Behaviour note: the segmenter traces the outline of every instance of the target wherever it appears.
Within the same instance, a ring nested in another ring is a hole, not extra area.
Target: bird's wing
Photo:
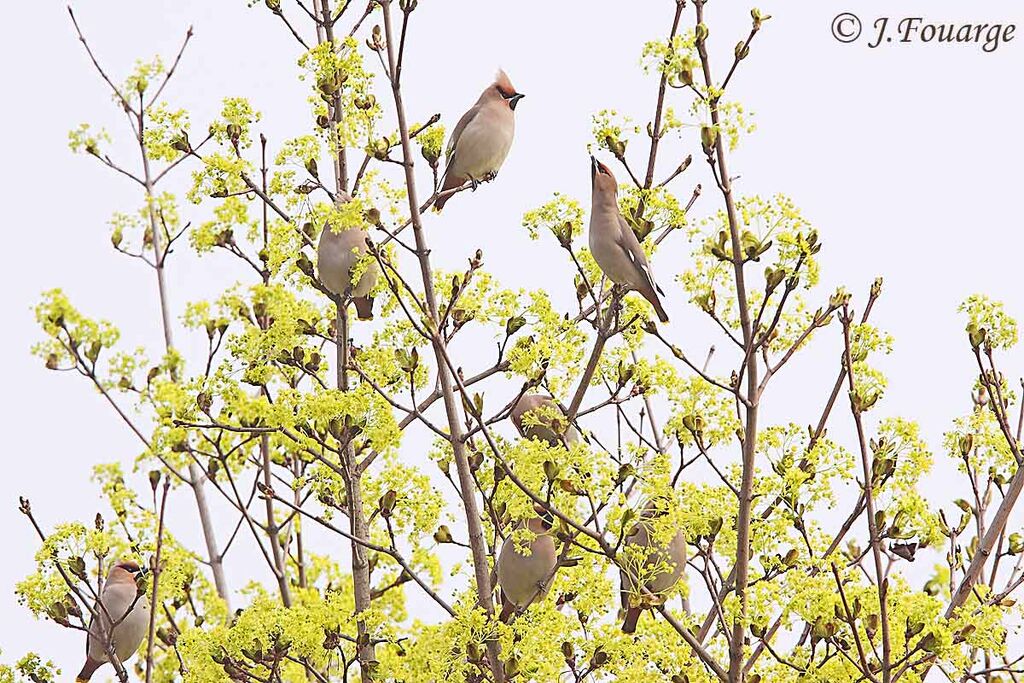
[[[88,627],[87,634],[85,641],[85,649],[86,657],[89,658],[89,649],[90,639],[93,634],[93,629],[95,620],[95,616],[90,618]]]
[[[458,142],[463,132],[467,126],[477,115],[480,109],[479,105],[473,105],[461,118],[456,125],[450,137],[448,145],[446,149],[447,166],[451,165]]]
[[[619,231],[617,241],[634,267],[646,280],[652,289],[659,289],[654,280],[653,274],[644,252],[635,234],[623,217],[619,213],[618,217]]]

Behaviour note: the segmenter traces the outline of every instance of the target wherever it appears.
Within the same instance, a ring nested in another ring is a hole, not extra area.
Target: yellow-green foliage
[[[101,143],[109,143],[111,139],[109,133],[102,129],[96,132],[92,132],[90,124],[86,123],[81,123],[79,127],[70,131],[68,135],[70,149],[76,153],[86,152],[98,157],[101,153]]]
[[[968,318],[967,328],[969,332],[973,330],[984,330],[986,334],[985,340],[988,345],[995,349],[1009,349],[1016,345],[1018,338],[1018,327],[1016,321],[1005,313],[1003,304],[982,294],[974,294],[962,303],[958,310],[967,314]]]
[[[14,666],[0,665],[0,683],[53,683],[58,680],[62,672],[51,660],[43,660],[37,653],[31,652],[23,656]]]
[[[168,71],[162,59],[138,63],[120,91],[146,123],[134,143],[149,166],[141,203],[110,218],[112,247],[164,269],[164,286],[188,278],[202,290],[192,302],[165,298],[172,342],[150,349],[122,343],[116,326],[77,309],[59,288],[44,292],[34,312],[42,334],[32,351],[47,367],[84,377],[135,431],[135,450],[94,456],[92,484],[102,497],[101,516],[62,522],[50,499],[21,504],[46,537],[35,550],[35,568],[15,587],[19,602],[36,617],[84,631],[96,581],[118,559],[160,563],[152,681],[352,681],[363,673],[393,683],[488,680],[495,646],[509,682],[707,683],[730,664],[727,631],[742,626],[748,683],[865,681],[860,647],[876,680],[882,648],[882,606],[866,513],[868,493],[885,581],[889,644],[900,681],[916,682],[933,658],[954,681],[1011,651],[1021,612],[988,567],[962,605],[944,615],[1019,464],[1007,434],[1016,429],[1018,391],[994,366],[1018,339],[1017,324],[995,300],[973,294],[959,309],[967,317],[964,349],[983,363],[972,379],[973,405],[954,420],[935,456],[917,422],[888,413],[883,356],[894,353],[895,341],[864,314],[863,282],[820,293],[822,232],[787,194],[723,196],[710,174],[690,212],[693,184],[673,182],[681,159],[716,163],[718,141],[728,153],[755,130],[745,105],[726,99],[721,81],[705,84],[700,45],[720,35],[685,18],[673,34],[644,44],[640,63],[649,83],[666,86],[657,133],[647,108],[610,101],[592,117],[589,148],[619,176],[619,208],[661,278],[675,326],[657,325],[644,298],[613,289],[587,247],[588,201],[558,192],[521,216],[530,242],[525,263],[545,249],[562,256],[557,268],[504,282],[434,214],[412,220],[405,171],[411,163],[421,204],[442,172],[449,109],[405,96],[408,120],[441,122],[411,123],[413,158],[405,159],[386,62],[418,49],[416,0],[371,5],[353,36],[350,3],[328,3],[338,20],[329,27],[300,26],[307,43],[296,59],[313,114],[305,127],[277,140],[265,138],[260,114],[245,97],[226,97],[212,122],[155,96]],[[502,598],[477,592],[507,542],[529,557],[538,533],[523,521],[540,515],[562,562],[546,594],[501,623],[480,605]],[[380,259],[373,322],[358,321],[347,301],[325,294],[317,279],[317,242],[323,230],[364,229],[375,247],[349,274],[354,283]],[[526,392],[550,395],[558,405],[526,416],[523,426],[567,425],[566,410],[583,389],[574,422],[581,438],[553,444],[520,436],[508,421],[514,400]],[[641,524],[659,548],[681,533],[687,553],[683,579],[657,594],[621,590],[623,569],[643,582],[674,568],[652,550],[625,541]],[[212,501],[214,526],[234,593],[220,598],[194,519],[197,489]],[[825,414],[777,402],[774,378],[811,345],[824,349],[799,393]],[[13,666],[0,666],[0,683],[59,680],[56,665],[31,652]],[[749,532],[750,558],[745,603],[733,589],[707,611],[736,567],[741,532]],[[83,124],[69,133],[69,147],[106,164],[107,133]],[[1024,536],[1010,525],[992,550],[1004,580],[1024,553]],[[304,15],[295,5],[268,0],[248,4],[295,28]],[[155,179],[179,166],[189,177],[185,205]],[[622,607],[644,606],[636,635],[621,633]],[[959,478],[932,487],[932,471],[953,462]],[[472,496],[481,536],[469,537],[464,496]],[[130,312],[154,325],[163,323],[154,283],[154,307]],[[393,30],[412,32],[386,46],[384,10]],[[128,675],[144,677],[145,656],[135,657]],[[358,648],[369,644],[374,660],[355,664]],[[162,531],[159,510],[165,483],[170,493]],[[739,71],[746,56],[743,41],[733,53]],[[700,652],[692,642],[709,617]],[[752,498],[749,510],[739,504],[745,484]],[[441,388],[471,383],[464,395]],[[675,261],[684,239],[692,254]],[[754,30],[768,18],[753,10]],[[354,342],[339,354],[342,333]]]

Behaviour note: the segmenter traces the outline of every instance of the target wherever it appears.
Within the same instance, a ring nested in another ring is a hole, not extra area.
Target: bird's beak
[[[516,107],[519,100],[526,96],[520,93],[515,93],[509,100],[509,104],[510,108],[514,111]]]
[[[592,155],[590,156],[591,162],[591,171],[592,181],[596,176],[598,168],[598,163],[595,157]]]

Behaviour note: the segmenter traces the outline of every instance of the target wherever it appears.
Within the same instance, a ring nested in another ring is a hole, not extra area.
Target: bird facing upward
[[[668,322],[668,317],[658,295],[661,290],[655,282],[649,263],[636,235],[626,222],[618,208],[616,179],[608,167],[591,156],[592,190],[592,206],[589,233],[589,244],[593,257],[604,274],[614,283],[638,292],[653,306],[661,322]]]
[[[100,619],[99,624],[95,617],[91,620],[87,642],[85,663],[76,679],[76,683],[83,683],[90,680],[94,672],[108,660],[106,644],[108,635],[114,652],[120,662],[124,663],[137,651],[148,630],[150,615],[150,604],[145,594],[139,594],[137,579],[142,572],[138,564],[131,561],[121,561],[110,569],[100,595],[100,604],[95,607]]]
[[[457,188],[469,181],[474,183],[495,177],[506,157],[513,141],[515,124],[514,111],[518,102],[524,95],[517,92],[505,72],[499,69],[494,82],[485,89],[476,102],[461,118],[453,131],[447,147],[447,166],[441,192]],[[437,199],[435,206],[438,211],[442,210],[451,195]]]

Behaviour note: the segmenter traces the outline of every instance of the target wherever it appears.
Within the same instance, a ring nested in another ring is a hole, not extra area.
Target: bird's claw
[[[484,182],[490,182],[496,179],[497,175],[497,171],[491,171],[486,174],[483,179]]]

